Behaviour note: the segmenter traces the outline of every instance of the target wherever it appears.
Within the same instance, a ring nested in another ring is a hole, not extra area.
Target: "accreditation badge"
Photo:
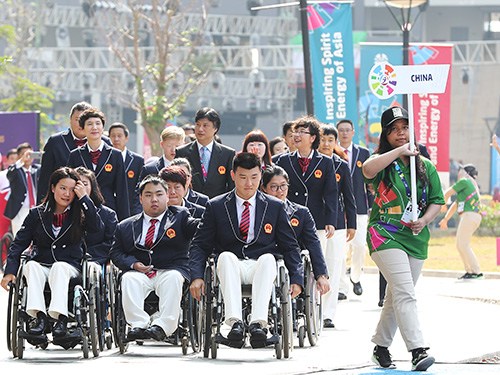
[[[412,218],[412,205],[409,201],[401,218],[402,219],[400,219],[403,224],[408,224],[411,222]],[[421,212],[421,211],[417,206],[417,217],[419,217]]]

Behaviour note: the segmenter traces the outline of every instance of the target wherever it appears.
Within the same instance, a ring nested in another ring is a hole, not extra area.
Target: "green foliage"
[[[489,204],[485,204],[481,205],[480,211],[481,217],[482,215],[481,227],[485,229],[489,234],[499,237],[500,235],[500,202],[491,201]]]

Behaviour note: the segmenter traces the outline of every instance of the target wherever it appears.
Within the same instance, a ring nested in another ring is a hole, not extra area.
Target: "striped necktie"
[[[246,241],[248,237],[248,233],[250,224],[250,212],[249,208],[250,204],[247,200],[243,204],[245,207],[242,213],[240,224],[239,228],[242,239]]]

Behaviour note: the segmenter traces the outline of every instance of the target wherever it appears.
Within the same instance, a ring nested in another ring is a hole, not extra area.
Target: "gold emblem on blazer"
[[[128,171],[127,176],[128,174],[128,178],[132,179],[133,177],[134,179],[135,173],[133,170],[129,170],[131,171]]]
[[[264,229],[265,233],[270,234],[272,232],[273,228],[271,224],[269,223],[268,223],[264,225]]]
[[[105,171],[107,172],[111,172],[113,168],[114,167],[110,164],[106,164],[105,167]]]
[[[223,166],[219,166],[218,169],[218,173],[222,175],[224,175],[226,172],[226,168]]]
[[[318,179],[322,177],[322,171],[320,170],[316,170],[314,173],[315,178],[319,178]]]
[[[299,220],[296,218],[292,218],[290,222],[293,227],[297,227],[299,224]]]
[[[168,228],[170,229],[167,229],[166,233],[167,237],[171,239],[175,237],[176,235],[176,233],[174,229],[172,228]]]
[[[338,173],[336,173],[336,179],[337,183],[340,182],[341,178],[341,175]]]
[[[357,161],[357,165],[360,169],[362,166],[362,162],[361,161]]]

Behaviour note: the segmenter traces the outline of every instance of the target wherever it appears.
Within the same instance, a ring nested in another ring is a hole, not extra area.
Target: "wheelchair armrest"
[[[285,259],[283,258],[285,257],[281,254],[273,254],[276,260],[277,261]]]
[[[301,251],[301,255],[305,256],[309,256],[310,252],[309,254],[309,250],[305,249],[302,249]]]

